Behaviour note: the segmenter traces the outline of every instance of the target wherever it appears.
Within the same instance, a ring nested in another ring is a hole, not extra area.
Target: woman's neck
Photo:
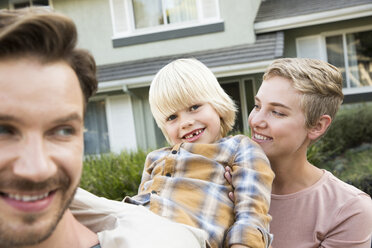
[[[278,159],[272,158],[270,160],[272,168],[275,173],[275,176],[272,188],[272,193],[280,195],[294,193],[305,189],[309,187],[318,181],[321,177],[323,173],[322,171],[308,162],[305,154],[305,156],[292,157],[286,159],[282,158]]]

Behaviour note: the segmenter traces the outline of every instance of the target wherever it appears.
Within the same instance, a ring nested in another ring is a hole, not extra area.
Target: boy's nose
[[[194,119],[189,117],[186,115],[181,115],[180,117],[181,121],[181,125],[180,125],[182,129],[187,128],[191,126],[195,123]]]
[[[16,176],[20,177],[36,182],[44,181],[52,176],[56,173],[57,169],[56,165],[53,161],[49,156],[42,137],[38,137],[37,135],[34,135],[25,139],[20,149],[23,149],[18,153],[19,155],[13,165],[13,172]]]

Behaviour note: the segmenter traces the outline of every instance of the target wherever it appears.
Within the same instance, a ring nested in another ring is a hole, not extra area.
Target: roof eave
[[[272,60],[266,60],[264,61],[253,62],[247,63],[237,64],[214,67],[210,68],[217,78],[228,77],[242,75],[252,74],[259,73],[263,73],[268,66],[274,61]],[[98,86],[98,93],[102,93],[121,90],[125,91],[129,88],[137,88],[142,87],[149,86],[155,74],[153,75],[149,75],[118,80],[107,81],[105,82],[100,82]]]
[[[254,24],[254,29],[257,34],[270,32],[290,29],[321,24],[353,19],[358,18],[364,17],[372,15],[372,4],[362,5],[353,7],[334,10],[321,12],[310,14],[278,19],[267,21],[258,22]]]

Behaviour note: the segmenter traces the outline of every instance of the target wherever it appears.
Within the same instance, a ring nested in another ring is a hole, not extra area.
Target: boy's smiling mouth
[[[184,139],[188,141],[188,142],[192,142],[198,139],[204,131],[205,129],[206,128],[202,128],[194,130],[193,131],[186,134],[181,138]]]

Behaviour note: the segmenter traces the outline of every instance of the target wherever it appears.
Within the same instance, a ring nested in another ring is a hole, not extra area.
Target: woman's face
[[[287,157],[302,155],[306,156],[306,152],[309,141],[307,137],[308,132],[305,126],[305,117],[300,105],[300,93],[295,90],[288,79],[281,77],[275,76],[263,82],[255,98],[255,104],[254,108],[250,114],[248,119],[252,134],[252,139],[262,147],[268,157],[272,162],[276,159],[282,159]]]

